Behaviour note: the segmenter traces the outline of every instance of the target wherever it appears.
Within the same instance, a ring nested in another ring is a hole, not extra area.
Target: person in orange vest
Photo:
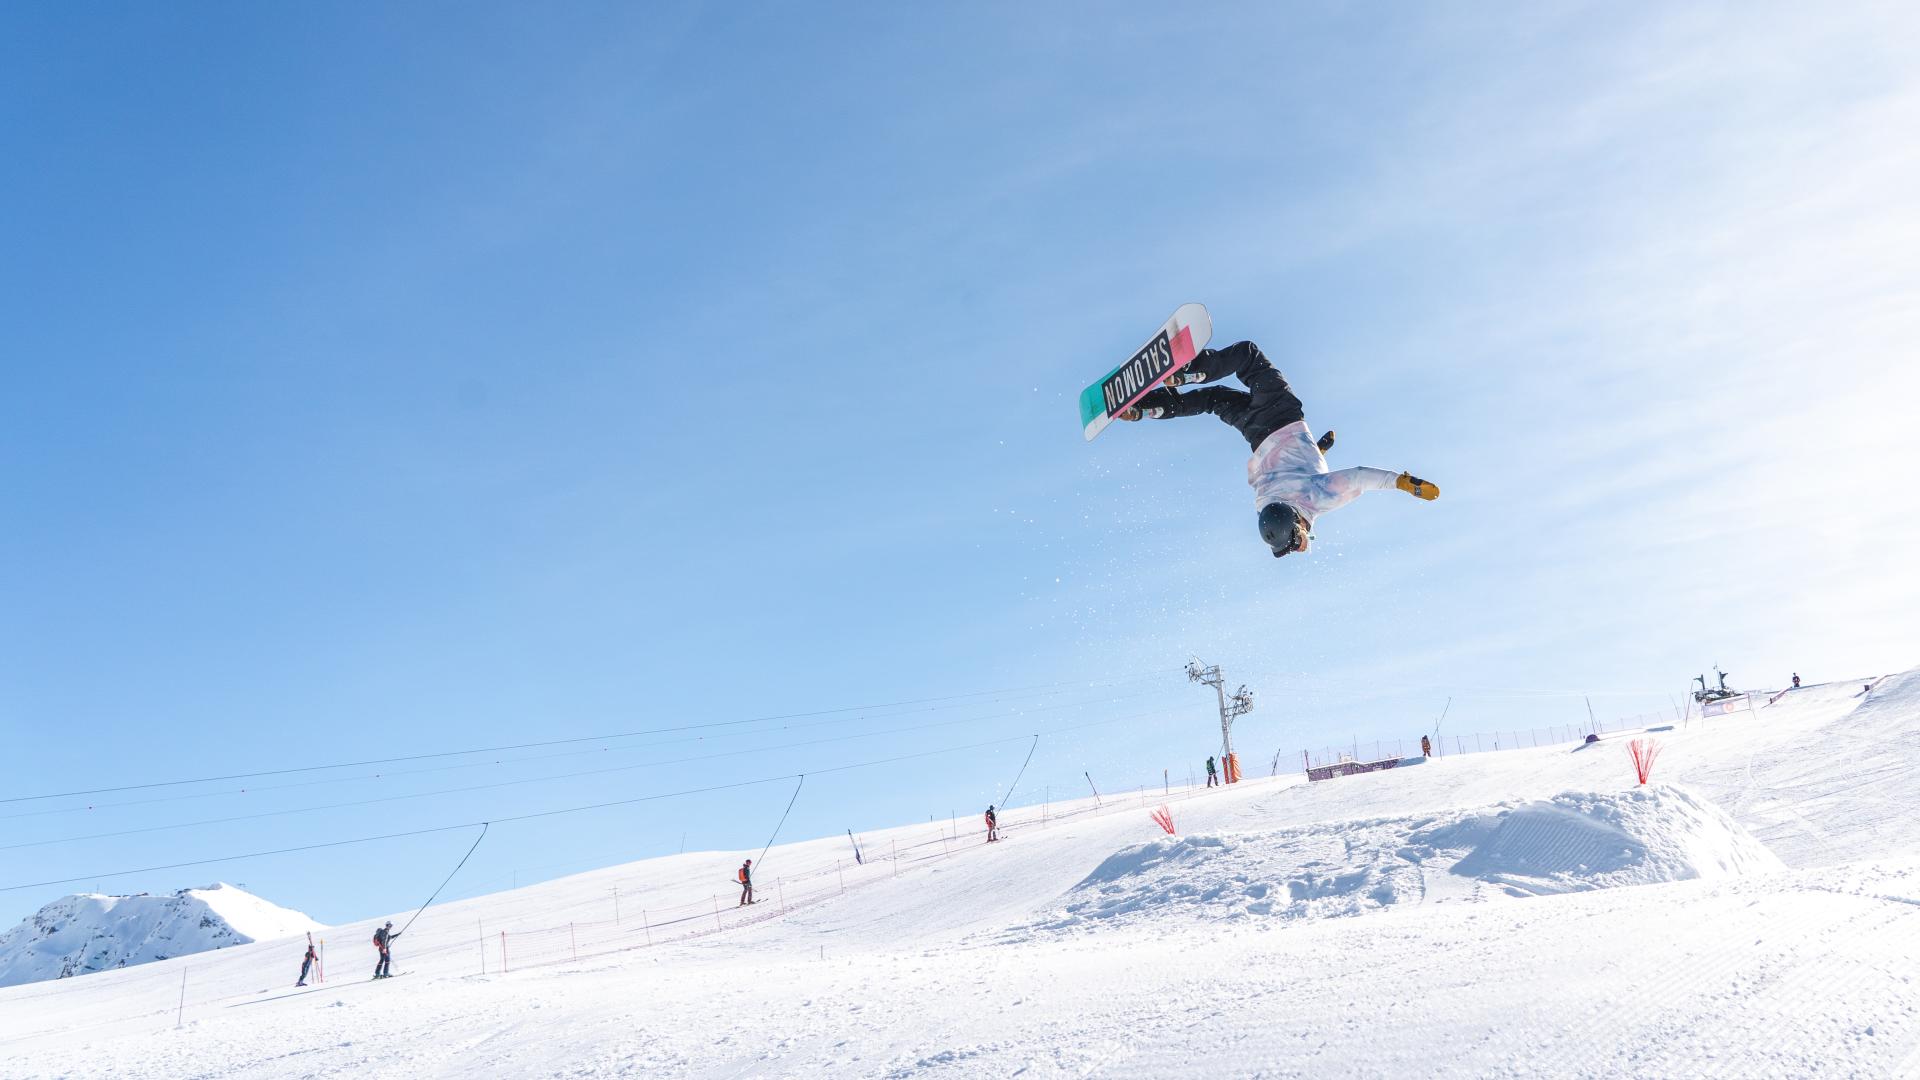
[[[742,888],[742,892],[738,907],[754,903],[752,894],[753,890],[751,869],[753,860],[747,858],[738,871],[738,880]]]
[[[985,812],[984,816],[987,832],[987,842],[994,842],[998,841],[997,830],[997,817],[994,806],[990,805]]]
[[[1423,754],[1423,757],[1430,758],[1432,755],[1432,748],[1429,736],[1423,735],[1420,742]]]

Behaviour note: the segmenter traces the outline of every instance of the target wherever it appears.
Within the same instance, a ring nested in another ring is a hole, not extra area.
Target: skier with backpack
[[[987,842],[995,842],[999,839],[997,835],[997,817],[994,806],[990,805],[985,812],[984,817],[987,833]]]
[[[1335,442],[1331,429],[1316,440],[1305,421],[1302,402],[1253,341],[1243,341],[1223,349],[1204,349],[1186,366],[1117,415],[1121,420],[1163,419],[1211,413],[1239,431],[1254,450],[1247,469],[1248,484],[1255,489],[1259,533],[1276,558],[1309,549],[1314,521],[1324,513],[1344,506],[1365,492],[1396,488],[1428,502],[1438,498],[1438,486],[1406,473],[1361,466],[1330,472],[1324,455]],[[1214,381],[1233,374],[1248,388],[1246,391],[1214,386],[1181,394],[1176,386]]]
[[[753,903],[752,869],[752,861],[749,857],[740,867],[737,876],[742,892],[738,906],[744,906]]]
[[[1210,755],[1206,760],[1205,764],[1206,778],[1206,785],[1209,789],[1217,784],[1217,773],[1215,759]]]
[[[399,937],[400,933],[392,930],[393,923],[389,921],[381,928],[376,930],[372,940],[378,951],[379,957],[373,977],[377,979],[389,977],[391,957],[390,949],[391,943]]]

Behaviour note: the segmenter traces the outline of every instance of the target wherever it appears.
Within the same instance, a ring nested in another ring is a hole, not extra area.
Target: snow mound
[[[300,912],[282,908],[234,886],[218,882],[204,888],[183,890],[167,896],[78,894],[56,900],[0,937],[0,986],[62,978],[303,933],[322,926]]]
[[[1665,785],[1612,793],[1568,792],[1543,800],[1440,814],[1325,823],[1274,831],[1169,838],[1125,848],[1109,857],[1065,896],[1065,904],[1044,919],[1011,928],[1002,939],[1017,940],[1158,919],[1267,925],[1364,914],[1406,904],[1470,901],[1499,896],[1528,896],[1779,871],[1785,866],[1719,808],[1678,787]]]
[[[1450,870],[1454,874],[1495,884],[1514,895],[1534,895],[1692,879],[1708,879],[1785,870],[1783,863],[1716,806],[1675,786],[1656,786],[1614,794],[1570,793],[1500,811],[1491,818],[1462,824],[1464,835],[1486,832]]]

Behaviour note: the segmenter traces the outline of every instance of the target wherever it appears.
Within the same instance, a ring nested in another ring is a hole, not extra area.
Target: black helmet
[[[1262,540],[1268,544],[1276,558],[1306,548],[1308,522],[1292,507],[1284,503],[1275,502],[1264,507],[1259,511],[1258,524]]]

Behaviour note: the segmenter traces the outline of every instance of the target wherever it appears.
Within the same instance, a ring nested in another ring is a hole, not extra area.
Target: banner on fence
[[[1307,775],[1310,782],[1384,770],[1425,761],[1422,757],[1406,758],[1391,758],[1368,762],[1343,761],[1328,765],[1308,768]]]

